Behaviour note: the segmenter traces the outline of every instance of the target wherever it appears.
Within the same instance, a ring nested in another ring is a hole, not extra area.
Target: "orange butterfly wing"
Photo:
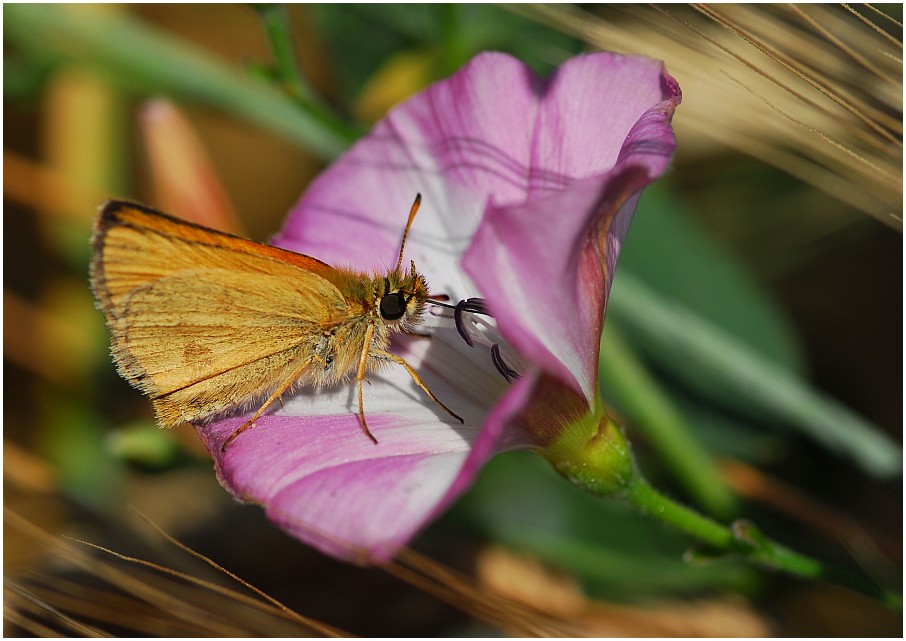
[[[143,206],[121,201],[111,201],[102,208],[94,232],[90,282],[106,318],[118,370],[127,380],[152,398],[161,424],[168,428],[184,421],[197,421],[236,407],[250,406],[286,382],[308,360],[314,369],[328,367],[331,331],[352,317],[341,291],[326,278],[334,269],[316,259],[188,223]]]

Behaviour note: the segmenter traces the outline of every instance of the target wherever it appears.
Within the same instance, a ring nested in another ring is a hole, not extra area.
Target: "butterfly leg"
[[[282,395],[292,386],[310,365],[312,361],[306,360],[298,370],[291,376],[276,390],[268,397],[251,418],[246,421],[228,437],[221,447],[221,452],[224,452],[229,444],[240,435],[244,431],[254,425],[254,424],[274,401],[281,399]]]
[[[415,382],[431,399],[451,416],[464,424],[464,420],[443,404],[429,389],[425,384],[417,372],[400,356],[387,352],[379,351],[374,354],[377,358],[390,360],[403,366],[407,371]]]
[[[370,431],[367,425],[364,412],[363,393],[363,383],[365,376],[369,352],[369,348],[374,334],[374,327],[373,323],[369,323],[365,334],[363,347],[358,366],[356,375],[358,390],[359,416],[362,428],[367,436],[376,444],[378,444],[377,440]]]

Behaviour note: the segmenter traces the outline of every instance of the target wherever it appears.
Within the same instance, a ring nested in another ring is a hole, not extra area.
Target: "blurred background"
[[[656,487],[724,522],[746,517],[778,541],[899,593],[902,583],[902,5],[705,6],[217,5],[4,5],[4,607],[6,635],[291,636],[309,634],[432,636],[552,634],[558,636],[900,636],[901,613],[842,587],[779,576],[729,558],[709,558],[686,538],[617,505],[586,496],[561,479],[539,458],[526,452],[496,458],[473,489],[390,568],[362,569],[335,563],[269,526],[257,507],[236,505],[216,483],[209,458],[191,429],[157,430],[147,401],[118,377],[109,357],[109,341],[87,283],[90,229],[98,205],[111,197],[126,197],[266,241],[314,175],[395,103],[453,71],[482,49],[510,51],[544,75],[570,55],[597,48],[662,58],[685,94],[674,119],[679,148],[671,171],[643,197],[619,265],[605,328],[601,365],[603,392],[629,435],[644,472]],[[295,615],[255,594],[175,544],[161,530],[285,604]],[[155,565],[149,567],[76,542],[76,538]]]

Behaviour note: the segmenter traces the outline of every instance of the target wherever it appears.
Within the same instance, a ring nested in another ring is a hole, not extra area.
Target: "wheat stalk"
[[[901,231],[902,225],[902,40],[889,34],[877,21],[886,17],[871,5],[861,14],[848,5],[720,5],[682,7],[630,6],[608,9],[605,18],[567,5],[515,5],[508,8],[580,38],[593,47],[663,59],[684,90],[684,102],[674,121],[681,144],[681,155],[713,153],[729,146],[774,166]]]

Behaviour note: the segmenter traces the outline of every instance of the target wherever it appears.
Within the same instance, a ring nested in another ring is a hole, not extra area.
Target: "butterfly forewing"
[[[199,227],[130,204],[116,202],[106,205],[95,231],[92,282],[113,340],[113,353],[122,374],[134,385],[152,397],[161,423],[169,427],[184,421],[199,420],[236,406],[249,405],[280,386],[308,360],[313,368],[329,365],[317,356],[331,330],[349,319],[350,311],[340,291],[321,275],[332,268],[314,259]]]
[[[321,276],[334,271],[330,266],[314,258],[195,225],[142,206],[121,201],[110,201],[101,210],[93,235],[92,283],[104,313],[119,306],[121,297],[140,287],[185,269],[223,265],[224,249],[228,250],[231,259],[229,267],[265,273],[275,264],[284,263]]]

